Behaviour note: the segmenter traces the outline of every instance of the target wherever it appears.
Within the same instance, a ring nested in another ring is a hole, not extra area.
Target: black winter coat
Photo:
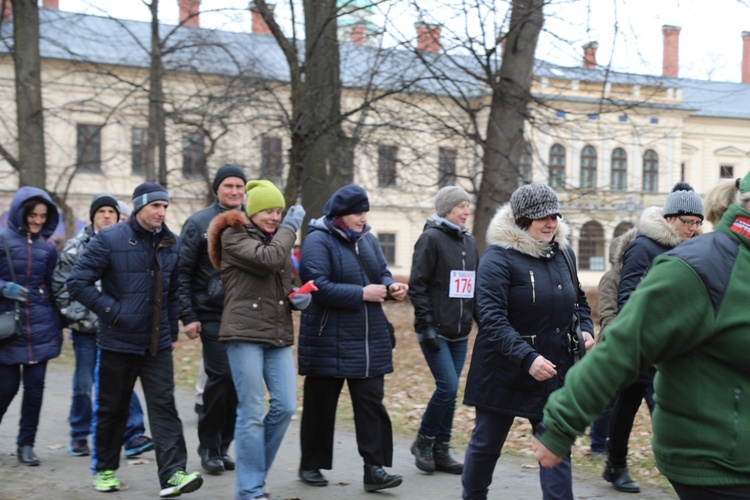
[[[478,253],[474,237],[465,230],[450,226],[443,218],[435,216],[426,222],[423,232],[415,244],[409,285],[409,293],[415,314],[414,325],[417,333],[421,333],[423,326],[432,325],[442,337],[452,340],[467,337],[471,331],[474,298],[453,298],[449,296],[451,284],[451,271],[477,271]]]
[[[179,255],[179,242],[164,223],[159,232],[152,233],[141,227],[134,215],[129,221],[102,230],[92,239],[83,255],[77,260],[66,283],[70,296],[95,313],[99,318],[97,337],[98,346],[105,350],[143,355],[149,353],[152,331],[158,338],[157,350],[170,349],[178,334],[178,285],[176,277]],[[101,293],[97,288],[96,283],[101,279]]]
[[[363,287],[372,282],[389,286],[394,282],[377,239],[369,231],[369,225],[357,243],[350,240],[324,217],[310,222],[309,231],[302,248],[300,264],[300,276],[303,283],[313,279],[318,291],[312,293],[313,301],[310,307],[302,312],[298,350],[299,374],[304,375],[344,378],[365,378],[383,375],[393,371],[392,356],[392,346],[386,318],[380,303],[363,301]],[[365,272],[354,254],[358,251],[362,261],[369,271]]]
[[[479,264],[477,282],[476,311],[479,327],[467,380],[464,403],[492,412],[541,420],[543,407],[549,395],[563,385],[565,375],[572,364],[567,334],[571,325],[576,299],[579,303],[582,330],[593,333],[589,307],[582,289],[575,290],[570,272],[561,251],[572,252],[567,241],[568,226],[561,220],[553,243],[546,245],[531,237],[528,232],[517,227],[509,207],[501,208],[490,223],[487,240],[489,245]],[[556,364],[557,375],[543,382],[536,381],[527,371],[539,354]]]

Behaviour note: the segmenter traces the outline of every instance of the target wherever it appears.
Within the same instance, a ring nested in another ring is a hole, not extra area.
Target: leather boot
[[[30,466],[39,466],[40,462],[39,458],[35,454],[32,446],[21,446],[17,448],[17,457],[19,462],[25,465]]]
[[[220,457],[221,461],[223,462],[224,470],[231,471],[235,470],[236,465],[233,459],[229,456],[227,451],[229,447],[222,447]]]
[[[364,487],[365,491],[370,492],[376,491],[384,489],[398,487],[402,482],[402,476],[389,474],[385,472],[383,468],[377,465],[364,464]]]
[[[217,475],[220,474],[224,471],[224,464],[218,449],[210,449],[199,446],[198,451],[201,461],[201,465],[208,473]]]
[[[310,486],[323,487],[328,486],[328,481],[322,474],[319,469],[312,469],[308,470],[300,468],[298,474],[300,479],[306,484]]]
[[[435,470],[459,475],[463,473],[463,465],[455,460],[451,455],[449,443],[445,443],[435,442],[433,450]]]
[[[633,493],[640,493],[640,487],[630,476],[627,468],[618,468],[606,467],[602,477],[607,481],[611,483],[615,490],[622,492]]]
[[[415,464],[418,469],[424,472],[431,473],[435,471],[435,461],[433,453],[433,449],[435,442],[435,438],[427,436],[419,433],[411,448],[411,452],[415,458]]]

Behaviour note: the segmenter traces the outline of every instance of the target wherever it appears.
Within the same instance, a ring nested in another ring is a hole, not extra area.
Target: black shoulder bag
[[[14,310],[5,312],[0,315],[0,345],[7,344],[20,337],[22,333],[22,328],[20,318],[20,309],[18,301],[13,300],[15,305]],[[16,279],[11,259],[9,253],[7,242],[3,234],[2,238],[4,249],[12,281],[16,283]]]
[[[586,353],[586,348],[580,324],[580,319],[578,299],[578,294],[580,290],[580,286],[575,268],[570,255],[565,248],[561,248],[561,252],[565,260],[570,272],[576,295],[576,300],[574,306],[573,318],[568,335],[570,347],[570,352],[574,363],[578,362]]]

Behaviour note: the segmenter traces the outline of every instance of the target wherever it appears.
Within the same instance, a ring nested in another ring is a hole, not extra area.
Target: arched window
[[[616,191],[625,191],[627,188],[627,155],[624,149],[620,148],[613,149],[611,160],[611,183],[610,181],[611,190]]]
[[[658,154],[652,150],[647,150],[643,156],[643,192],[657,192],[658,188]]]
[[[585,189],[593,189],[596,187],[597,167],[597,153],[595,148],[591,146],[585,146],[581,152],[580,175],[580,188]]]
[[[518,181],[518,187],[532,183],[532,159],[531,148],[528,143],[524,143],[522,153],[520,159]]]
[[[580,236],[578,260],[580,270],[603,271],[605,268],[604,245],[604,231],[602,225],[595,221],[589,221],[582,226]]]
[[[559,144],[555,144],[550,148],[549,165],[549,186],[553,188],[563,188],[565,185],[565,148]]]

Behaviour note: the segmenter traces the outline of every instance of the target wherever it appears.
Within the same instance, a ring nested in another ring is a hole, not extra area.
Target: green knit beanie
[[[747,193],[750,189],[750,172],[748,172],[741,180],[739,183],[738,187],[740,191],[742,194]]]
[[[273,183],[267,180],[251,180],[246,183],[246,192],[247,196],[246,209],[248,216],[251,217],[261,211],[273,208],[285,209],[285,201],[283,195]]]

